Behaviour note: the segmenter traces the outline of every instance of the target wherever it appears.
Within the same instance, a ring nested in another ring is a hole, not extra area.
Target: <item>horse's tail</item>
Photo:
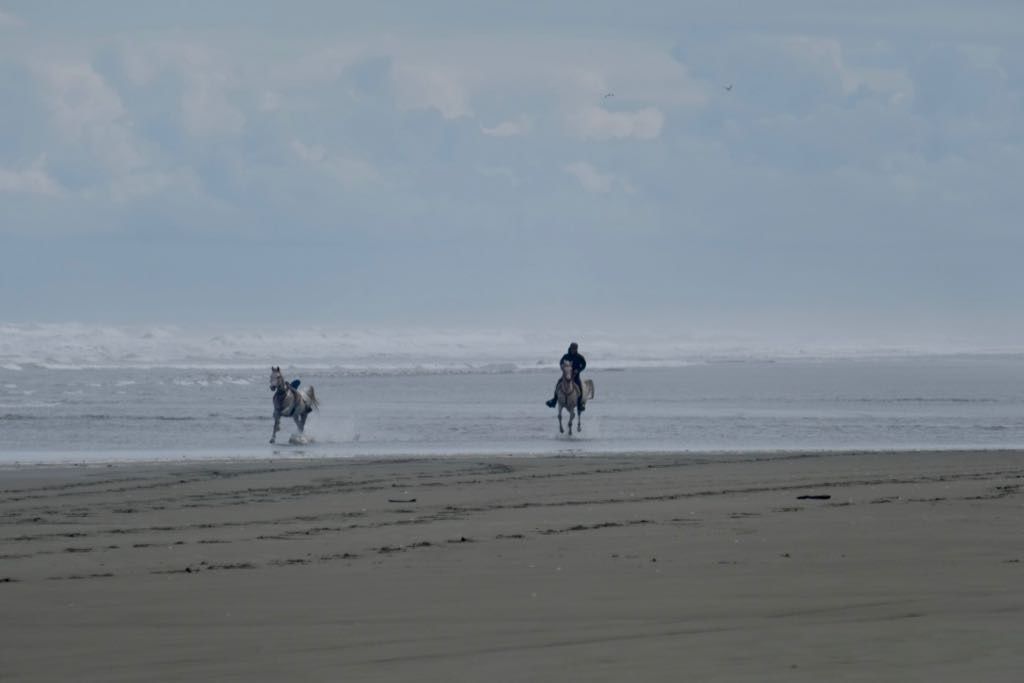
[[[314,390],[313,386],[310,386],[308,390],[307,399],[309,406],[314,409],[319,409],[319,403]]]
[[[594,384],[593,381],[588,379],[584,383],[586,398],[586,400],[590,400],[594,398],[595,394]]]

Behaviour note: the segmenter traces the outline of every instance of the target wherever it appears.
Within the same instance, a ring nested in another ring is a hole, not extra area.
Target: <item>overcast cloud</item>
[[[1024,4],[1017,2],[653,2],[469,3],[272,3],[0,2],[0,241],[0,321],[410,323],[543,325],[563,314],[584,327],[610,328],[627,322],[674,330],[794,331],[803,333],[962,337],[1002,342],[1022,333],[1024,173]]]

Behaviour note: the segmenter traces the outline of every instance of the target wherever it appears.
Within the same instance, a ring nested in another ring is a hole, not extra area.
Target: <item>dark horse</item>
[[[304,432],[304,428],[308,414],[319,407],[318,401],[312,386],[307,389],[301,391],[285,381],[279,367],[271,367],[270,388],[275,392],[273,398],[274,416],[274,426],[270,443],[275,443],[277,433],[280,429],[280,423],[281,417],[291,417],[295,421],[300,435]]]

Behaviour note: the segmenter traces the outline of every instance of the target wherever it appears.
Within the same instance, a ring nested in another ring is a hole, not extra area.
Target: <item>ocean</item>
[[[995,449],[1024,447],[1024,354],[919,352],[905,349],[858,350],[753,348],[734,342],[625,339],[598,336],[579,339],[597,395],[583,416],[583,432],[571,437],[559,434],[554,410],[543,405],[552,392],[564,340],[496,332],[476,333],[303,331],[302,335],[225,332],[182,332],[173,328],[122,328],[57,325],[0,325],[0,464],[139,461],[193,459],[423,456],[445,454],[562,454],[884,449]],[[269,375],[271,363],[316,389],[322,408],[308,419],[306,445],[288,444],[294,424],[286,419],[276,445],[268,444],[272,426]]]

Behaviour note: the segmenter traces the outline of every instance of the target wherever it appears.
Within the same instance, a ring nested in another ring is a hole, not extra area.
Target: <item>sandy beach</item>
[[[1019,681],[1024,667],[1024,561],[1023,454],[1016,452],[883,453],[466,458],[313,461],[294,460],[73,467],[12,467],[0,471],[0,605],[0,679],[7,681],[97,680],[604,681]]]

